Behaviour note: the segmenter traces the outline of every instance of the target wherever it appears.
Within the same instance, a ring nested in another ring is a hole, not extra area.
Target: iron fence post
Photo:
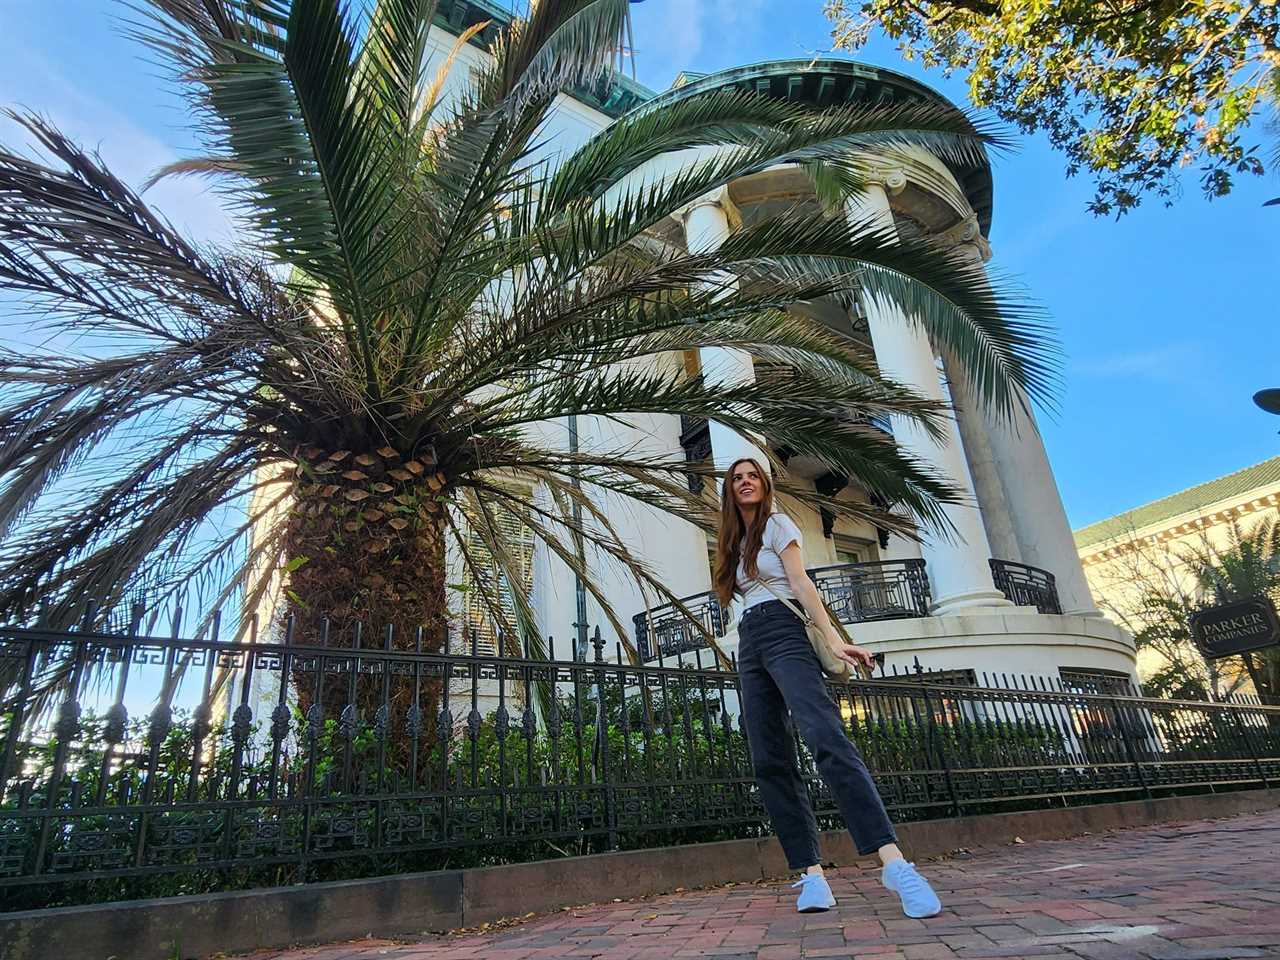
[[[604,810],[608,833],[609,850],[618,850],[618,841],[615,788],[610,767],[610,753],[608,731],[608,714],[605,708],[605,671],[601,665],[594,670],[597,693],[597,741],[599,746],[600,776],[603,792]],[[604,644],[598,624],[591,640],[594,650],[594,657],[596,664],[603,665],[603,650]],[[625,711],[625,703],[621,706]]]
[[[945,743],[938,733],[937,725],[934,715],[927,681],[925,680],[924,671],[919,659],[914,657],[914,669],[921,687],[929,733],[930,742],[936,745],[954,817],[964,816],[946,753]]]
[[[1125,750],[1134,769],[1140,786],[1146,798],[1151,799],[1152,793],[1142,769],[1141,763],[1129,734],[1127,713],[1119,702],[1112,698],[1112,704],[1117,720]]]
[[[1270,785],[1260,758],[1251,738],[1244,726],[1240,717],[1240,710],[1235,708],[1231,705],[1224,705],[1224,708],[1229,710],[1233,718],[1238,733],[1243,741],[1264,789],[1270,789]]]

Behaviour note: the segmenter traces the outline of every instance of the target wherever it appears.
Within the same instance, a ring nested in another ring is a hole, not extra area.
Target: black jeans
[[[757,786],[791,868],[797,871],[819,862],[817,825],[795,752],[794,729],[799,731],[836,803],[860,854],[867,855],[897,838],[865,761],[846,735],[837,707],[827,691],[820,665],[799,619],[779,601],[773,600],[749,608],[740,619],[738,661],[742,711]]]

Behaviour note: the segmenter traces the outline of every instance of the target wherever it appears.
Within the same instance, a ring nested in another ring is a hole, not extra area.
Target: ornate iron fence
[[[930,590],[924,559],[839,564],[808,570],[824,600],[841,622],[849,623],[929,616]]]
[[[1007,560],[989,559],[994,584],[1012,603],[1022,606],[1035,606],[1041,614],[1061,614],[1062,610],[1057,591],[1055,576],[1047,570]]]
[[[545,659],[430,653],[425,639],[292,637],[274,645],[146,636],[3,629],[0,639],[0,898],[9,909],[66,902],[422,869],[701,839],[761,835],[766,829],[738,716],[736,672],[715,667],[609,663],[597,629],[593,662]],[[830,688],[850,733],[869,761],[890,811],[899,820],[1180,791],[1280,783],[1280,709],[1250,702],[1204,703],[1081,693],[1038,681],[922,674],[878,677]],[[819,819],[837,826],[836,807],[803,750],[800,758]]]

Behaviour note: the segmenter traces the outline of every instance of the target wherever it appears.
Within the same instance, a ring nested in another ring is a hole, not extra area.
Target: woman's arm
[[[788,582],[803,608],[813,622],[822,626],[827,641],[836,656],[854,666],[864,666],[870,671],[873,667],[873,655],[863,647],[846,643],[833,626],[814,583],[805,570],[801,549],[794,540],[779,555],[786,573]]]

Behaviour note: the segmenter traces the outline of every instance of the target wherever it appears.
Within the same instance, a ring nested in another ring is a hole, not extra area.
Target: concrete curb
[[[0,914],[0,960],[172,960],[359,938],[371,934],[382,937],[412,936],[605,899],[638,897],[688,888],[785,876],[788,872],[779,844],[773,838],[737,840],[468,869],[142,901],[133,901]],[[911,823],[899,827],[900,842],[908,856],[919,859],[952,851],[1004,845],[1014,840],[1056,839],[1162,822],[1232,816],[1280,808],[1280,790],[1256,790],[1224,794],[1166,798]],[[827,832],[821,838],[824,861],[848,865],[859,859],[846,832]]]

